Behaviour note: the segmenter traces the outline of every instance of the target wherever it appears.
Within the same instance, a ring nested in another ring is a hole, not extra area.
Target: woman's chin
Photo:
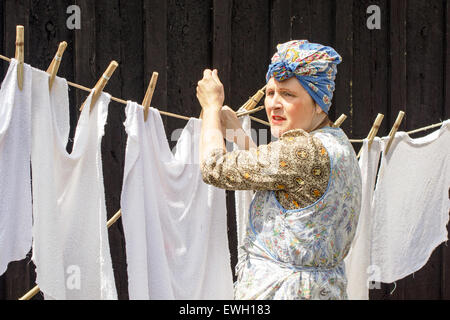
[[[275,137],[276,138],[278,138],[283,134],[284,130],[278,126],[275,126],[271,125],[271,135]]]

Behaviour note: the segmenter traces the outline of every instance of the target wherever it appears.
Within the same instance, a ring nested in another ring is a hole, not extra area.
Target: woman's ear
[[[318,113],[318,115],[322,113],[324,113],[324,112],[320,106],[316,103],[315,104],[315,111],[317,115]]]

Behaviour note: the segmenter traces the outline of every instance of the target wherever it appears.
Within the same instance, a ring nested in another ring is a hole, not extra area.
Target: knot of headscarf
[[[334,82],[337,71],[336,65],[342,62],[342,58],[333,48],[319,44],[310,43],[306,40],[293,40],[291,41],[277,45],[277,51],[272,58],[266,77],[266,82],[272,77],[279,81],[282,81],[290,78],[296,76],[300,83],[321,108],[324,112],[328,114],[335,86]]]

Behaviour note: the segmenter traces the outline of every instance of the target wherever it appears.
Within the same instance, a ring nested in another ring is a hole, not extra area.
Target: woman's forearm
[[[199,151],[200,152],[199,159],[201,165],[206,158],[209,153],[213,150],[222,148],[226,152],[225,144],[224,143],[224,139],[221,128],[220,112],[220,108],[212,107],[203,110],[203,117],[202,121]]]

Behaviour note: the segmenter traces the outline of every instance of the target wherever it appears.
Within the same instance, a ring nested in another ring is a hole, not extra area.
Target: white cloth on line
[[[33,261],[36,265],[37,283],[44,295],[45,299],[95,300],[106,299],[117,299],[117,295],[110,253],[106,223],[107,221],[103,181],[101,151],[101,140],[103,136],[111,95],[102,92],[91,113],[89,108],[92,96],[92,92],[88,97],[78,120],[72,152],[69,154],[66,149],[69,132],[69,109],[68,88],[66,80],[56,76],[51,92],[48,85],[49,74],[33,68],[32,113],[32,169],[33,201]]]
[[[142,106],[129,101],[126,108],[126,120],[124,124],[128,135],[125,160],[124,178],[121,198],[122,218],[126,243],[129,299],[186,299],[190,300],[205,299],[233,299],[233,289],[227,233],[225,191],[207,185],[203,182],[198,162],[199,140],[201,120],[191,118],[181,133],[174,155],[170,150],[160,114],[156,109],[150,107],[147,121],[144,122]]]
[[[237,229],[237,236],[238,252],[239,252],[244,240],[246,228],[248,220],[248,216],[250,205],[254,195],[254,191],[250,190],[235,190],[235,206]],[[240,119],[244,132],[251,138],[251,120],[249,114]],[[233,144],[234,151],[239,149],[237,144]]]
[[[373,212],[372,208],[375,183],[378,167],[381,151],[381,138],[375,137],[369,150],[368,139],[364,139],[359,163],[362,179],[362,197],[361,208],[356,233],[349,252],[347,256],[344,260],[347,280],[347,294],[349,300],[369,300],[369,286],[374,272],[376,272],[371,265],[370,259],[371,245],[371,233]]]
[[[417,271],[425,265],[433,251],[438,245],[447,240],[447,225],[449,217],[450,202],[449,198],[450,176],[450,120],[446,120],[439,129],[422,138],[412,139],[404,132],[397,133],[387,154],[382,154],[381,162],[374,197],[371,261],[373,266],[379,268],[379,282],[390,283],[403,278]],[[388,143],[388,137],[382,137],[382,151]]]
[[[31,142],[31,67],[24,63],[23,89],[19,91],[17,77],[18,60],[12,59],[0,90],[0,276],[6,271],[9,262],[24,259],[31,248],[32,240],[32,211],[30,162]]]

